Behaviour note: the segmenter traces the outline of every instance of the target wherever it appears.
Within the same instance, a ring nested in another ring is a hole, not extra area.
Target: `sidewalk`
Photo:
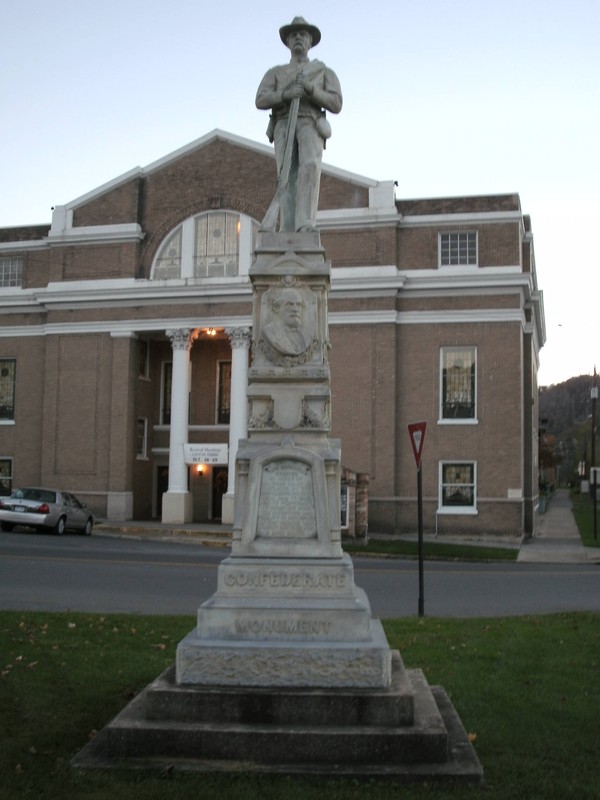
[[[101,520],[94,527],[94,535],[112,538],[132,539],[137,540],[141,539],[148,540],[186,542],[215,547],[231,547],[232,525],[223,525],[219,522],[174,524],[162,523],[157,520],[127,521],[121,521]]]
[[[520,549],[517,561],[523,563],[557,563],[561,564],[584,563],[600,563],[600,548],[586,548],[582,543],[572,510],[568,489],[558,489],[554,493],[545,514],[540,514],[538,530],[533,538],[523,543]]]
[[[522,543],[516,561],[523,563],[574,564],[579,563],[600,564],[600,548],[587,548],[583,546],[574,518],[568,490],[559,488],[554,494],[545,513],[540,515],[538,530],[533,538]],[[232,526],[218,523],[189,523],[177,526],[156,521],[132,521],[122,522],[103,520],[94,527],[94,534],[102,536],[129,539],[152,539],[163,541],[198,543],[207,546],[227,548],[231,546]],[[484,543],[490,546],[502,546],[502,542],[488,540]],[[452,539],[453,543],[462,543],[457,539]],[[473,544],[473,540],[468,542],[464,544]]]

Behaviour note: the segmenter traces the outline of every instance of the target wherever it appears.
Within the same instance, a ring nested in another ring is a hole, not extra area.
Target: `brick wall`
[[[13,461],[13,486],[37,484],[41,481],[40,468],[42,432],[44,422],[43,405],[45,370],[45,342],[36,337],[18,337],[9,339],[0,338],[0,358],[16,358],[15,415],[14,424],[0,424],[0,457],[11,457]]]
[[[73,227],[79,227],[129,223],[138,221],[141,199],[142,187],[140,178],[134,178],[120,185],[84,204],[74,209],[73,216]]]
[[[370,530],[413,530],[416,516],[416,474],[406,424],[424,419],[428,422],[423,463],[426,526],[443,525],[444,531],[511,532],[520,528],[524,504],[508,494],[524,486],[524,403],[530,402],[527,386],[535,386],[535,376],[522,377],[526,349],[530,373],[536,358],[519,322],[501,323],[408,325],[401,316],[398,324],[359,325],[330,323],[333,436],[342,439],[342,464],[369,479]],[[171,346],[160,329],[150,343],[151,365],[149,381],[138,378],[139,342],[101,334],[0,339],[0,353],[17,357],[17,425],[0,427],[5,456],[14,454],[16,481],[58,483],[79,493],[133,490],[135,515],[150,516],[156,461],[135,458],[135,430],[138,416],[148,417],[149,447],[168,448],[168,432],[153,430],[159,420],[162,361],[172,361]],[[142,243],[59,246],[25,252],[25,287],[42,287],[50,281],[148,277],[153,259],[166,234],[191,215],[214,209],[233,209],[260,221],[272,198],[276,181],[274,158],[224,139],[216,139],[147,174],[130,179],[74,209],[75,226],[139,222],[146,236]],[[523,264],[526,271],[534,268],[532,245],[522,242],[519,221],[451,226],[445,217],[444,224],[410,228],[410,223],[343,231],[323,231],[322,242],[335,268],[397,264],[401,270],[437,269],[439,230],[477,230],[480,268]],[[251,297],[241,292],[233,298],[129,307],[112,305],[3,315],[1,325],[108,321],[145,321],[158,317],[220,318],[251,314]],[[414,297],[401,290],[388,296],[350,293],[330,298],[331,313],[517,309],[523,301],[519,291],[491,295],[430,292]],[[478,416],[476,425],[438,425],[440,386],[439,347],[462,344],[477,347]],[[215,420],[217,362],[232,357],[227,339],[199,340],[191,348],[192,386],[190,424],[211,426]],[[440,459],[474,460],[477,464],[478,515],[436,517]],[[518,195],[495,195],[486,197],[406,200],[396,204],[402,216],[520,210]],[[368,207],[368,188],[332,175],[323,174],[320,207],[324,209]],[[0,241],[38,239],[48,233],[48,226],[0,230]],[[192,431],[192,441],[227,441],[226,431]],[[197,491],[207,495],[208,482]]]
[[[322,243],[326,250],[328,257],[336,267],[358,267],[396,264],[397,259],[396,242],[396,233],[394,227],[367,229],[352,231],[329,232],[324,231],[322,235]]]
[[[456,213],[479,213],[493,211],[521,211],[520,202],[518,194],[504,194],[500,195],[489,195],[458,197],[410,199],[399,199],[395,205],[403,216],[409,216],[438,215]]]
[[[398,233],[398,243],[399,265],[402,269],[410,270],[419,269],[437,269],[439,264],[438,247],[438,234],[441,232],[478,231],[478,267],[506,266],[519,265],[521,261],[521,243],[519,222],[509,223],[497,223],[458,225],[434,225],[426,227],[400,227]]]
[[[516,517],[520,519],[521,503],[508,501],[508,490],[523,488],[522,459],[523,446],[522,427],[521,339],[520,325],[516,323],[498,323],[487,325],[399,325],[398,355],[397,426],[398,433],[397,492],[390,492],[397,500],[379,491],[371,491],[372,531],[377,524],[386,529],[412,529],[416,486],[416,470],[407,430],[408,423],[424,420],[428,423],[422,467],[424,496],[430,499],[429,528],[435,521],[439,481],[439,460],[464,460],[477,462],[478,518],[445,518],[447,530],[462,526],[513,531]],[[477,424],[439,424],[440,386],[440,347],[453,345],[477,346]],[[496,508],[497,518],[486,520],[484,513],[490,514],[491,503]]]
[[[372,493],[388,493],[393,490],[396,441],[395,423],[396,381],[395,359],[396,333],[394,325],[368,326],[336,326],[329,326],[332,345],[331,362],[332,410],[332,435],[342,439],[342,463],[355,473],[369,473]]]

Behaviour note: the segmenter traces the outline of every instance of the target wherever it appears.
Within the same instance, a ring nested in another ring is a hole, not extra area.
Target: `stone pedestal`
[[[250,273],[254,291],[253,356],[248,385],[248,438],[240,441],[236,461],[234,522],[231,554],[219,567],[217,592],[198,609],[197,626],[178,646],[175,668],[159,678],[129,705],[75,760],[77,767],[128,764],[134,766],[179,766],[184,769],[265,771],[333,775],[390,776],[407,780],[447,779],[481,782],[481,766],[443,689],[431,690],[420,671],[405,671],[400,654],[391,652],[380,622],[372,617],[367,595],[355,585],[352,561],[341,549],[340,488],[340,442],[330,438],[331,416],[327,313],[330,272],[317,234],[263,234]]]
[[[179,644],[177,655],[177,681],[181,684],[192,684],[265,687],[335,687],[388,688],[391,680],[391,654],[381,623],[371,618],[370,607],[365,593],[354,585],[352,563],[348,555],[335,559],[291,559],[230,557],[220,565],[217,593],[199,609],[197,628]]]
[[[483,777],[481,766],[463,727],[445,692],[439,687],[430,687],[420,670],[405,670],[398,652],[392,654],[392,676],[388,690],[325,690],[321,689],[182,686],[175,681],[173,667],[145,689],[73,759],[73,765],[79,769],[117,767],[235,773],[244,772],[333,777],[392,778],[399,782],[447,782],[479,785]]]
[[[340,489],[340,441],[330,439],[330,378],[327,356],[328,348],[327,303],[330,281],[330,266],[321,247],[318,233],[300,234],[263,234],[250,273],[254,293],[253,356],[248,388],[249,438],[240,442],[236,462],[236,499],[231,556],[220,565],[218,591],[198,611],[198,626],[177,648],[176,681],[186,685],[389,688],[391,679],[391,652],[379,621],[373,620],[366,594],[355,585],[351,560],[341,550]]]

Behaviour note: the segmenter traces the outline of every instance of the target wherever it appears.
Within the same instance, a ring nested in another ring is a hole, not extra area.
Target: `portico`
[[[184,445],[189,443],[190,414],[192,385],[191,378],[191,350],[200,335],[200,329],[180,328],[167,330],[166,334],[170,341],[172,352],[172,364],[170,398],[170,416],[168,458],[169,471],[168,490],[162,495],[162,522],[180,524],[194,521],[193,500],[190,488],[189,467],[185,460]],[[249,326],[227,327],[225,331],[231,345],[231,372],[229,396],[228,469],[227,491],[222,500],[222,522],[229,523],[233,522],[233,503],[235,484],[235,459],[239,441],[247,436],[247,398],[249,353],[251,333]]]

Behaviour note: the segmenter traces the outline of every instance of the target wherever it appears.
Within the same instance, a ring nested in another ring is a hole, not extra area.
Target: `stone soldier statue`
[[[283,231],[315,231],[318,202],[322,153],[331,131],[325,112],[339,113],[342,107],[342,95],[338,77],[323,62],[308,59],[308,50],[319,43],[321,34],[318,28],[309,24],[301,17],[295,17],[290,25],[284,25],[279,31],[281,40],[292,51],[289,64],[272,67],[263,78],[257,91],[256,106],[264,110],[271,109],[271,115],[267,135],[274,145],[279,177],[277,193],[262,226],[262,230],[274,230],[278,211],[280,218],[279,228]]]

